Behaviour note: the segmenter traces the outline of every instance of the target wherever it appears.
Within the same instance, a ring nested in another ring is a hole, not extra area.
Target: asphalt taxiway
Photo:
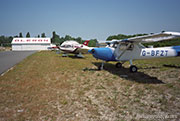
[[[30,55],[36,52],[37,51],[4,51],[0,52],[0,75],[2,74],[15,65]]]

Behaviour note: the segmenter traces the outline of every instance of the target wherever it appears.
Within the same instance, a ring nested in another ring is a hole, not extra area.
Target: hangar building
[[[11,41],[12,47],[12,51],[20,51],[35,50],[48,50],[49,47],[51,47],[51,39],[49,38],[13,38],[12,43]]]

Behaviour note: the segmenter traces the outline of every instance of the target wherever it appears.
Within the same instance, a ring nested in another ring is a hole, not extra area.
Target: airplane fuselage
[[[70,48],[60,47],[60,50],[64,51],[66,53],[78,53],[77,50],[77,48]]]
[[[92,48],[90,47],[88,47],[89,40],[86,40],[83,44],[79,44],[78,42],[71,40],[72,41],[67,41],[63,42],[59,48],[61,50],[65,53],[67,54],[68,53],[72,53],[77,55],[77,54],[81,55],[81,53],[87,53],[88,50]]]
[[[132,60],[143,59],[147,59],[163,57],[167,57],[180,56],[180,46],[165,47],[155,48],[147,48],[141,47],[141,46],[137,44],[133,44],[133,48],[132,49],[128,49],[125,51],[118,46],[116,48],[112,47],[98,48],[94,48],[93,53],[91,52],[95,58],[100,59],[106,61],[125,61]]]

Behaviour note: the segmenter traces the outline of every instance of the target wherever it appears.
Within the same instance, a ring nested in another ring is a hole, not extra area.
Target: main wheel
[[[136,66],[132,65],[130,67],[130,72],[134,73],[137,72],[138,68]]]
[[[121,68],[122,67],[122,63],[118,62],[118,64],[117,62],[115,66],[117,67],[115,68]]]

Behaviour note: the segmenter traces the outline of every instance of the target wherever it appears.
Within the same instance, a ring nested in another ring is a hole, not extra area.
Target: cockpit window
[[[108,47],[118,48],[117,47],[118,43],[108,43]]]
[[[133,50],[134,47],[134,44],[132,44],[128,47],[128,45],[129,43],[108,43],[108,47],[117,48],[119,46],[119,48],[120,50],[125,50],[126,48],[127,50]],[[128,47],[128,49],[127,48]],[[120,44],[120,45],[119,44]]]
[[[67,45],[66,48],[70,48],[71,46],[72,45]]]
[[[128,45],[129,43],[122,43],[120,44],[120,50],[126,50],[127,49],[127,50],[133,50],[134,47],[134,45],[132,44],[128,47]],[[128,48],[127,47],[128,47]]]
[[[61,47],[67,48],[71,48],[73,46],[69,45],[62,45]]]

